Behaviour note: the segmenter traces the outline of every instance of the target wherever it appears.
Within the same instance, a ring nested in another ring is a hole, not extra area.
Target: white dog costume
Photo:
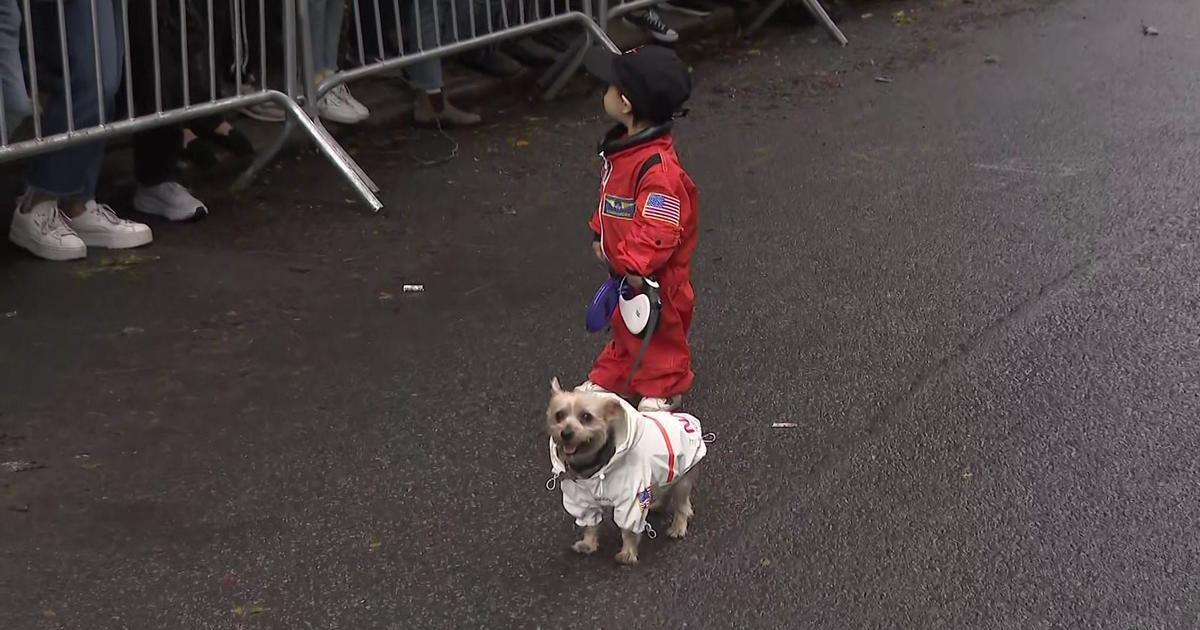
[[[572,478],[558,454],[555,442],[550,439],[550,460],[555,478],[559,479],[563,494],[563,505],[581,527],[598,526],[602,520],[604,507],[613,507],[615,523],[623,530],[641,533],[646,527],[646,514],[657,496],[685,474],[707,454],[699,420],[689,414],[658,412],[641,413],[618,396],[611,395],[622,404],[628,429],[624,436],[615,435],[614,440],[620,440],[610,461],[589,478]]]

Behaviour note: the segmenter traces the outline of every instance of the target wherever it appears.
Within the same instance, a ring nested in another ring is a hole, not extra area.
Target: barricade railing
[[[314,103],[338,85],[372,75],[411,67],[477,48],[489,46],[543,31],[574,25],[579,26],[590,41],[597,42],[617,51],[599,22],[590,0],[351,0],[353,23],[351,27],[359,66],[333,73],[319,81],[314,78],[311,59],[305,65],[305,78],[310,102]],[[306,23],[310,18],[302,7],[300,13],[301,21]],[[302,41],[306,39],[308,29],[301,28]]]
[[[0,0],[0,81],[0,162],[31,157],[89,142],[190,121],[234,109],[274,103],[288,114],[273,144],[263,149],[234,185],[244,187],[279,151],[298,125],[371,207],[379,210],[378,187],[330,135],[319,118],[318,105],[329,92],[348,82],[405,68],[411,74],[423,63],[427,69],[444,57],[549,30],[577,26],[582,33],[540,80],[551,98],[578,69],[588,48],[597,43],[618,51],[605,32],[611,19],[657,4],[662,0],[349,0],[346,15],[357,67],[332,71],[328,49],[323,50],[324,60],[314,59],[314,19],[307,0]],[[9,33],[23,8],[24,49]],[[24,116],[32,120],[25,133],[15,135],[12,123]],[[27,70],[18,77],[8,76],[23,52]]]
[[[300,125],[372,208],[380,206],[369,183],[358,178],[358,169],[322,128],[313,124],[297,102],[296,0],[102,0],[0,0],[0,162],[23,159],[167,125],[180,124],[231,110],[273,102],[290,115],[289,121]],[[267,39],[269,11],[277,13],[283,48],[276,58],[269,58],[273,42]],[[221,65],[230,70],[231,94],[225,94],[219,81]],[[279,67],[283,85],[269,87],[265,81]],[[253,86],[244,80],[256,65],[259,83]],[[256,8],[257,29],[248,29],[247,20]],[[251,55],[250,44],[256,44],[257,55]]]

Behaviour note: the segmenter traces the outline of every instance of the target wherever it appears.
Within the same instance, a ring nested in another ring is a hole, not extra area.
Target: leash
[[[661,302],[658,283],[648,276],[643,281],[643,291],[649,299],[651,304],[646,327],[642,333],[643,341],[638,353],[633,361],[629,375],[621,391],[628,391],[647,350],[658,323],[661,309]]]

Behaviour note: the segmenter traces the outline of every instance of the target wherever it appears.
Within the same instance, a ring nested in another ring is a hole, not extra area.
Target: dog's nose
[[[569,442],[573,439],[574,435],[573,431],[569,429],[565,429],[561,432],[561,436],[564,442]]]

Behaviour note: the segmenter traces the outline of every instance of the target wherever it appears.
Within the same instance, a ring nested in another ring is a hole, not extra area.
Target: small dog
[[[572,548],[582,554],[593,554],[598,548],[598,527],[603,518],[603,509],[609,506],[622,533],[622,548],[615,558],[620,564],[632,565],[638,562],[638,545],[641,535],[647,529],[646,512],[666,507],[674,514],[667,534],[673,538],[684,538],[692,515],[691,494],[696,475],[695,466],[707,453],[699,421],[690,415],[678,413],[641,413],[616,395],[563,390],[554,378],[547,414],[551,466],[562,488],[564,507],[583,529],[581,538]]]

